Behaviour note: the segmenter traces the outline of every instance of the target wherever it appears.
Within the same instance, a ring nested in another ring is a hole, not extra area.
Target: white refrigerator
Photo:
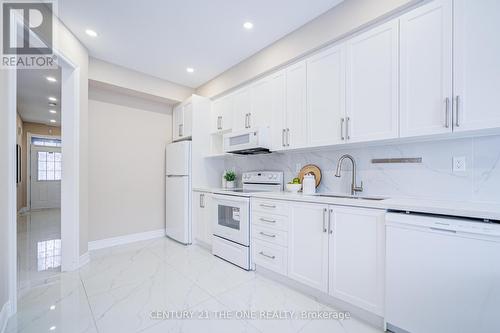
[[[191,222],[191,141],[182,141],[167,145],[166,154],[166,236],[183,244],[191,244],[192,223]]]

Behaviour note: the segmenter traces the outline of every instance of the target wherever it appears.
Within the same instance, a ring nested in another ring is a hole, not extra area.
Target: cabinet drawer
[[[289,216],[289,204],[283,201],[279,201],[262,199],[253,199],[252,202],[252,210],[262,212],[280,215],[285,216]]]
[[[261,226],[265,227],[279,230],[288,231],[288,217],[258,212],[252,212],[252,226]]]
[[[287,232],[270,228],[264,227],[260,225],[252,225],[252,234],[255,240],[256,239],[262,240],[273,244],[287,247],[288,243],[288,236]]]
[[[287,249],[281,246],[272,244],[258,240],[254,239],[253,242],[253,256],[255,264],[276,272],[285,275],[287,274]]]

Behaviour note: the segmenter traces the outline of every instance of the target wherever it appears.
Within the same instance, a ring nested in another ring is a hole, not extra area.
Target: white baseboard
[[[11,309],[10,300],[3,305],[3,306],[0,312],[0,333],[4,333],[7,325],[8,320],[10,316]]]
[[[165,229],[160,229],[152,231],[116,237],[92,241],[88,243],[88,249],[89,251],[101,249],[115,246],[120,245],[127,244],[139,241],[148,240],[163,237],[165,237]]]
[[[79,261],[78,268],[80,268],[84,266],[90,262],[90,257],[89,252],[87,252],[85,253],[79,257]]]

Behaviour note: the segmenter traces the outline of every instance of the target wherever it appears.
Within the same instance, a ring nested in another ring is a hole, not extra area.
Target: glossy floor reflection
[[[46,280],[60,273],[61,259],[61,234],[60,209],[46,209],[42,210],[36,210],[19,215],[17,221],[17,233],[18,287],[21,294],[25,291],[37,285],[44,284]]]
[[[91,262],[77,272],[57,274],[47,279],[44,284],[32,288],[20,297],[18,314],[9,323],[7,332],[58,332],[73,333],[184,332],[296,332],[367,333],[380,331],[354,319],[344,320],[317,320],[285,319],[276,320],[227,318],[217,319],[214,314],[240,310],[253,311],[295,311],[308,310],[335,311],[330,308],[298,292],[251,272],[247,272],[213,256],[207,251],[195,245],[186,247],[164,238],[91,252]],[[198,316],[210,315],[211,320],[201,319],[164,318],[170,311],[192,311]]]

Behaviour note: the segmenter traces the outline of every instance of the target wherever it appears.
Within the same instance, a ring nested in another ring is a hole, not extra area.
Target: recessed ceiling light
[[[50,308],[50,310],[55,310],[56,306],[55,305],[51,305]]]
[[[50,123],[56,123],[56,120],[52,119],[50,119]]]
[[[245,22],[243,25],[244,28],[248,30],[252,29],[253,27],[253,23],[248,21],[249,22]]]
[[[48,97],[48,100],[52,102],[56,102],[57,100],[57,98],[53,97]]]
[[[189,67],[185,69],[187,70],[186,71],[189,73],[193,73],[194,72],[194,68]]]
[[[58,112],[55,110],[50,110],[48,111],[52,114],[56,114]]]
[[[56,328],[56,326],[52,326],[48,329],[51,331],[54,331]]]
[[[57,82],[56,78],[49,76],[45,78],[48,80],[46,81],[53,82]]]
[[[85,31],[87,35],[88,35],[92,37],[96,37],[98,36],[97,32],[93,31],[95,30],[90,29],[86,29]]]

